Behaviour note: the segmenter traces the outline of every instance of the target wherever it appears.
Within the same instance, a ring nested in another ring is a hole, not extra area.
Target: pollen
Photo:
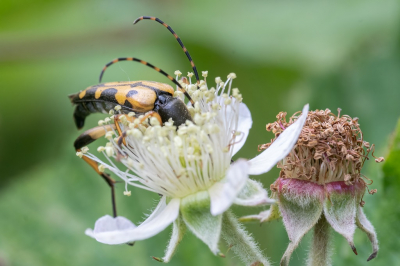
[[[178,76],[179,77],[183,74],[178,70],[177,69],[174,73],[174,75]]]
[[[115,114],[114,110],[111,109],[109,112],[110,115],[114,115]]]
[[[83,153],[79,151],[80,152],[76,152],[76,156],[80,157],[81,158],[82,158],[84,154]]]
[[[129,112],[128,115],[128,117],[134,117],[135,116],[135,112]]]
[[[125,191],[124,190],[123,195],[127,196],[131,196],[131,191]]]
[[[85,148],[84,146],[81,150],[83,154],[87,153],[89,150],[89,148],[85,146]]]
[[[205,79],[208,75],[208,71],[202,71],[202,75]]]
[[[121,106],[119,105],[117,105],[114,107],[115,111],[120,111],[121,110]]]
[[[193,77],[194,74],[192,72],[188,72],[187,76],[190,78]]]

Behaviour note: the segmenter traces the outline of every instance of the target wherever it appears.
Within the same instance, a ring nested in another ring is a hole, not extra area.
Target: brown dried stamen
[[[304,127],[294,148],[278,167],[282,169],[279,177],[288,178],[292,178],[311,181],[320,184],[338,181],[343,181],[348,185],[352,185],[355,181],[362,180],[361,169],[370,152],[377,162],[383,161],[383,157],[376,158],[373,154],[374,150],[374,146],[363,140],[363,136],[358,122],[358,118],[352,118],[346,115],[340,116],[340,109],[338,109],[338,116],[334,115],[329,109],[324,110],[309,111]],[[267,149],[278,136],[288,127],[297,120],[301,113],[297,111],[286,123],[286,112],[280,112],[277,116],[277,121],[266,125],[267,131],[271,131],[275,134],[275,138],[270,143],[259,145],[258,150]]]

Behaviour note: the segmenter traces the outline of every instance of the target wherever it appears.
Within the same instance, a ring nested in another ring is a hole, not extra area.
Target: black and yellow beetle
[[[91,86],[80,92],[69,96],[72,103],[76,106],[74,114],[75,123],[78,129],[83,128],[86,117],[92,113],[102,112],[107,113],[118,105],[121,106],[120,114],[115,115],[114,125],[100,126],[87,130],[76,139],[74,146],[77,152],[80,152],[83,147],[91,143],[97,139],[105,135],[107,131],[115,129],[119,132],[120,140],[123,140],[125,133],[121,131],[118,123],[120,115],[127,113],[134,112],[136,117],[142,115],[142,121],[150,117],[155,117],[162,124],[172,118],[176,127],[192,119],[192,118],[184,102],[178,98],[173,97],[174,90],[170,85],[151,81],[130,81],[128,82],[117,82],[101,83],[97,85]],[[100,83],[106,69],[111,65],[120,61],[135,61],[145,65],[161,73],[177,85],[193,106],[194,103],[190,96],[174,78],[159,68],[145,61],[132,57],[117,58],[105,65],[100,75],[99,81]],[[148,19],[156,21],[166,27],[174,36],[182,48],[190,62],[197,81],[197,87],[200,83],[198,73],[195,65],[189,53],[178,36],[169,25],[157,18],[142,16],[135,20],[134,25],[141,20]],[[116,210],[114,186],[116,182],[107,174],[100,171],[96,162],[84,155],[82,157],[107,183],[111,187],[113,215],[117,216]]]

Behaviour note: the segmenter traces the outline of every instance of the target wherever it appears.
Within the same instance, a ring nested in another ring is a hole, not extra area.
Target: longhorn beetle
[[[120,140],[124,142],[124,134],[118,124],[120,115],[134,112],[136,117],[142,115],[141,121],[144,121],[150,117],[155,117],[162,124],[172,118],[176,126],[183,124],[188,120],[192,120],[189,112],[184,102],[173,96],[174,90],[170,85],[151,81],[131,81],[127,82],[116,82],[102,83],[89,87],[84,90],[69,96],[70,100],[76,107],[74,113],[74,120],[78,129],[81,129],[84,125],[85,118],[92,113],[100,112],[107,113],[118,105],[121,106],[120,114],[114,116],[114,125],[98,126],[86,131],[75,140],[74,145],[77,152],[80,152],[83,147],[91,143],[106,134],[106,132],[115,129],[119,132]],[[120,61],[135,61],[147,66],[161,73],[177,85],[193,106],[194,103],[190,96],[174,78],[159,68],[147,62],[134,57],[118,58],[106,64],[102,70],[100,75],[99,82],[101,82],[105,70],[111,65]],[[97,162],[84,155],[81,158],[90,165],[106,182],[111,187],[113,216],[117,216],[114,185],[117,182],[107,174],[99,171]],[[200,83],[197,69],[189,53],[178,36],[169,25],[157,18],[153,17],[142,16],[135,20],[134,24],[142,20],[148,19],[156,21],[166,27],[174,36],[185,53],[190,62],[197,81],[197,88]],[[127,117],[133,121],[134,117]]]

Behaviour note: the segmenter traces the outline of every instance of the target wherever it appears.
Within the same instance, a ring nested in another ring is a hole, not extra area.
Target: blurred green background
[[[84,235],[84,229],[93,226],[96,219],[111,212],[109,188],[83,161],[76,157],[72,144],[79,133],[72,120],[73,108],[66,96],[96,84],[101,68],[108,62],[117,57],[134,56],[150,62],[170,73],[177,69],[185,73],[191,70],[187,59],[171,34],[159,24],[147,20],[133,26],[133,19],[143,15],[157,16],[172,26],[189,50],[199,70],[209,70],[209,80],[235,72],[238,77],[235,81],[252,113],[254,123],[246,144],[236,157],[251,158],[257,154],[257,145],[268,142],[274,136],[265,130],[265,124],[273,121],[277,113],[284,110],[291,114],[309,102],[311,109],[342,108],[342,113],[358,117],[366,140],[376,144],[378,156],[387,156],[390,137],[400,113],[400,2],[395,0],[337,1],[183,1],[29,0],[1,0],[0,5],[0,223],[0,266],[18,265],[160,265],[149,256],[163,256],[171,228],[150,239],[136,243],[134,247],[103,245]],[[400,214],[396,189],[385,189],[380,166],[371,160],[362,172],[375,181],[371,188],[378,188],[378,194],[365,196],[365,212],[377,230],[381,249],[377,257],[367,265],[396,265],[399,260],[400,239],[397,232]],[[205,245],[189,233],[184,239],[170,265],[241,265],[231,252],[225,259],[214,257]],[[246,225],[274,264],[278,265],[289,239],[280,221],[261,225],[251,224]],[[122,196],[123,184],[120,185],[117,200],[119,213],[137,223],[156,205],[157,196],[134,188],[130,198]],[[364,265],[370,253],[370,245],[366,236],[357,230],[354,238],[359,255],[355,256],[344,239],[335,233],[334,265]],[[105,75],[104,81],[116,81],[144,79],[167,82],[164,77],[145,67],[131,62],[123,62],[110,68]],[[292,256],[291,265],[303,265],[309,245],[309,235]],[[279,170],[275,169],[264,176],[256,177],[268,188],[277,176]],[[235,214],[241,215],[259,212],[262,208],[247,209],[234,207]],[[87,121],[86,129],[94,125],[101,116],[92,115]],[[393,174],[386,184],[399,184],[398,175]],[[91,146],[94,150],[98,143]]]

